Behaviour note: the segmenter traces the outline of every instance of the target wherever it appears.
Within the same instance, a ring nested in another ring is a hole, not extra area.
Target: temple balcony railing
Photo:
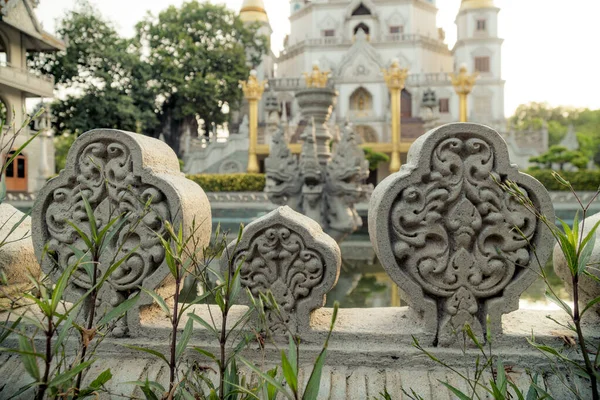
[[[441,51],[450,52],[447,45],[444,42],[426,35],[411,33],[399,33],[397,34],[387,34],[379,36],[373,35],[369,36],[369,41],[372,45],[406,43],[422,43]],[[354,38],[350,38],[339,36],[326,37],[321,36],[312,38],[306,38],[288,46],[283,50],[280,56],[280,60],[284,60],[292,56],[301,52],[304,48],[309,47],[345,46],[350,47],[354,42]]]
[[[0,83],[5,85],[25,92],[27,97],[53,97],[54,85],[54,78],[50,76],[39,74],[25,68],[18,67],[6,62],[0,62]]]
[[[447,72],[440,72],[438,73],[423,73],[409,74],[406,83],[407,86],[442,85],[451,85],[450,77]],[[306,87],[305,79],[302,77],[284,77],[280,78],[269,78],[268,83],[269,87],[275,91],[293,91],[300,90]],[[330,78],[330,84],[334,86],[339,83],[335,76]],[[381,76],[381,82],[384,83],[383,76]]]

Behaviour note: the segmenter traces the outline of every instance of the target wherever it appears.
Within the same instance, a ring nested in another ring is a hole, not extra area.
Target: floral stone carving
[[[98,266],[102,276],[112,263],[130,253],[128,260],[114,271],[100,290],[97,303],[97,316],[101,316],[108,310],[140,292],[140,287],[156,289],[166,284],[170,274],[165,262],[165,254],[158,235],[166,236],[165,223],[169,222],[177,229],[181,226],[185,234],[191,234],[193,222],[198,226],[193,232],[200,247],[208,244],[211,232],[211,212],[207,197],[199,186],[186,178],[180,171],[177,157],[170,147],[161,141],[135,133],[113,130],[93,130],[80,136],[69,151],[66,167],[59,176],[49,181],[40,192],[32,213],[33,224],[32,233],[36,254],[41,263],[43,271],[56,279],[67,266],[73,265],[87,249],[72,223],[89,236],[90,228],[83,198],[88,199],[100,231],[112,220],[122,214],[123,224],[115,224],[119,229],[101,253]],[[153,304],[150,297],[143,293],[135,308],[112,333],[117,336],[125,335],[129,330],[140,328],[139,313],[141,307]],[[82,265],[74,272],[67,295],[68,300],[76,299],[92,287],[92,281]]]
[[[483,338],[487,315],[494,333],[501,333],[501,315],[518,309],[519,296],[536,278],[535,269],[539,267],[530,246],[535,246],[539,260],[544,263],[550,254],[553,242],[550,232],[518,202],[502,191],[494,180],[516,182],[537,208],[552,220],[554,215],[550,198],[544,187],[534,178],[518,172],[516,166],[510,165],[506,143],[495,130],[478,124],[450,124],[430,131],[415,142],[409,151],[407,164],[397,173],[384,180],[376,189],[371,200],[369,215],[369,228],[371,241],[384,267],[406,296],[409,305],[423,317],[426,329],[435,334],[434,344],[448,345],[455,341],[457,335],[467,322],[476,334]]]
[[[237,267],[241,264],[241,286],[249,288],[254,297],[270,289],[280,307],[281,319],[273,311],[267,312],[269,328],[272,332],[286,332],[286,327],[295,333],[309,330],[311,312],[325,304],[325,296],[336,284],[341,266],[341,252],[336,242],[322,231],[321,227],[313,220],[294,211],[285,205],[246,226],[237,247],[235,241],[228,246],[229,261],[225,256],[221,258],[221,271],[228,274],[228,262]]]

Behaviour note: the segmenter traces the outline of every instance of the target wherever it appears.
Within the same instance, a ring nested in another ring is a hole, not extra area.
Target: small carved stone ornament
[[[553,242],[550,231],[517,201],[502,190],[495,181],[514,181],[550,221],[555,218],[549,194],[536,179],[518,172],[515,166],[510,165],[506,144],[499,134],[490,128],[475,124],[449,124],[428,132],[414,143],[408,155],[408,161],[399,172],[387,178],[374,190],[369,209],[370,239],[383,266],[404,293],[411,308],[422,316],[427,330],[435,335],[434,344],[448,345],[453,343],[465,324],[469,324],[476,335],[483,338],[488,315],[493,333],[501,333],[501,315],[518,309],[519,296],[537,277],[535,270],[539,268],[531,246],[535,246],[539,260],[544,264],[550,254]]]
[[[341,266],[341,252],[335,240],[325,234],[316,222],[284,205],[245,227],[239,244],[232,242],[221,258],[221,270],[223,274],[232,273],[229,264],[235,268],[241,265],[240,275],[242,287],[248,288],[254,297],[271,290],[280,308],[280,316],[273,310],[267,311],[268,328],[274,333],[284,333],[289,329],[293,334],[309,330],[311,312],[323,306],[326,295],[336,284]]]

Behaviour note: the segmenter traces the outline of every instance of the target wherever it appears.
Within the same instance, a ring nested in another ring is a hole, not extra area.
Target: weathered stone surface
[[[40,192],[33,209],[33,239],[37,257],[41,260],[43,270],[55,280],[65,267],[79,260],[75,249],[86,251],[86,246],[70,222],[89,235],[90,230],[83,199],[87,199],[95,215],[99,231],[120,214],[126,220],[101,254],[99,268],[103,274],[114,260],[118,260],[131,251],[129,259],[113,272],[99,293],[99,315],[138,293],[140,285],[151,290],[161,286],[170,275],[165,262],[165,253],[158,236],[166,237],[165,225],[167,221],[188,236],[194,221],[200,228],[193,231],[199,246],[207,246],[211,230],[211,213],[207,198],[202,189],[180,172],[177,157],[170,147],[159,140],[133,133],[114,130],[93,130],[80,136],[69,151],[66,167],[57,178],[52,179]],[[91,288],[91,279],[82,267],[78,267],[66,296],[72,300]],[[121,335],[132,329],[139,328],[139,309],[152,303],[151,298],[143,293],[135,310],[129,313],[123,325],[117,328],[114,334]]]
[[[539,182],[510,165],[506,143],[493,129],[477,124],[449,124],[428,132],[413,144],[408,155],[408,163],[396,174],[389,177],[378,186],[372,196],[369,215],[370,239],[383,266],[404,293],[409,304],[422,318],[427,330],[437,334],[434,343],[451,344],[456,339],[454,332],[460,331],[467,322],[479,336],[483,336],[487,314],[494,333],[501,333],[501,315],[518,309],[519,296],[536,278],[535,268],[539,268],[528,243],[534,246],[542,263],[548,258],[552,247],[551,233],[518,202],[502,191],[493,179],[516,182],[537,208],[553,220],[554,214],[548,193]],[[515,231],[515,225],[521,230],[525,238]]]
[[[249,288],[255,297],[270,290],[279,305],[284,323],[273,313],[268,314],[270,329],[274,332],[284,332],[286,327],[295,332],[304,332],[309,330],[310,316],[311,312],[324,305],[326,293],[330,291],[337,281],[341,265],[341,255],[338,245],[332,238],[325,234],[316,222],[294,211],[288,207],[281,207],[245,227],[240,241],[236,247],[236,242],[231,243],[221,259],[221,271],[227,274],[229,261],[234,266],[242,265],[240,273],[242,286]]]
[[[557,243],[554,248],[553,257],[553,264],[556,274],[564,281],[569,293],[572,293],[573,285],[572,276],[563,253],[559,245]],[[580,305],[583,307],[592,300],[600,296],[600,284],[594,279],[584,275],[579,278],[579,293]],[[587,271],[599,278],[600,278],[600,271],[598,268],[600,261],[600,237],[597,232],[594,248],[587,265],[592,267]],[[600,212],[585,219],[583,225],[583,236],[584,238],[600,220]],[[600,318],[600,303],[593,306],[594,313],[587,313],[584,317],[594,317],[595,319]]]
[[[9,204],[4,203],[0,205],[0,271],[5,274],[7,280],[8,286],[0,285],[0,308],[8,305],[15,296],[21,291],[30,286],[31,282],[29,276],[39,278],[41,271],[35,254],[31,236],[31,217],[25,217],[23,213]]]

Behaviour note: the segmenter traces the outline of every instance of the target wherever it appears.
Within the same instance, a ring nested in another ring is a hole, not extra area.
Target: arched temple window
[[[354,113],[356,115],[368,115],[373,107],[373,98],[370,92],[364,88],[360,87],[354,91],[350,97],[350,108]]]
[[[22,153],[19,154],[5,170],[5,182],[7,191],[14,192],[27,192],[27,157]],[[6,157],[6,162],[13,156],[15,152],[11,150]]]

